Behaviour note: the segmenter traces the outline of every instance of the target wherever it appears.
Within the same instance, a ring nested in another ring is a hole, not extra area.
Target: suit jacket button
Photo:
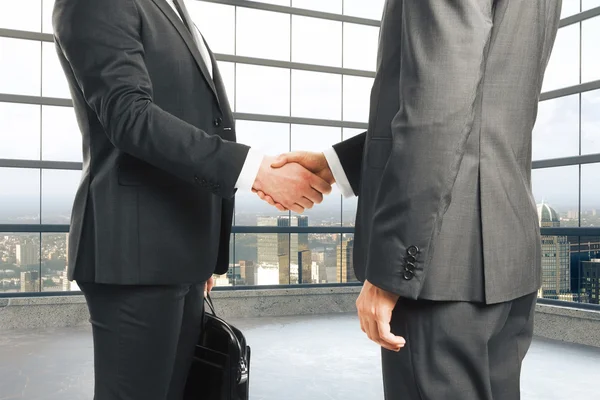
[[[412,280],[414,276],[414,272],[410,270],[405,270],[403,276],[405,280]]]
[[[408,255],[415,257],[419,252],[419,248],[417,246],[411,245],[413,246],[408,247],[407,251]]]
[[[215,118],[213,122],[215,127],[217,127],[221,126],[223,121],[221,117],[217,117],[219,118]]]

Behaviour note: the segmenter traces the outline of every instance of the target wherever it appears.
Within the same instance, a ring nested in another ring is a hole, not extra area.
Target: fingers
[[[305,197],[313,203],[318,204],[322,203],[323,199],[323,194],[320,192],[312,188],[311,188],[306,192],[308,193],[304,193],[304,197]],[[311,207],[307,207],[305,208],[309,208]]]
[[[305,156],[305,152],[297,151],[279,155],[276,159],[271,165],[272,168],[279,168],[283,166],[288,163],[293,163],[293,162],[302,164],[302,162]]]
[[[294,204],[288,207],[289,209],[290,210],[296,213],[301,214],[304,212],[304,208],[301,206],[297,204]]]
[[[323,194],[328,194],[330,193],[332,189],[330,184],[321,178],[316,175],[312,175],[309,181],[311,187],[317,191]]]
[[[391,328],[390,323],[383,320],[376,321],[377,332],[377,336],[382,347],[392,351],[398,351],[404,346],[405,342],[404,337],[396,336],[391,333]]]
[[[296,201],[296,205],[298,205],[300,206],[304,209],[311,209],[314,205],[314,203],[310,200],[308,198],[302,197]]]
[[[269,204],[275,207],[280,211],[284,212],[289,210],[282,205],[283,204],[277,203],[275,202],[272,197],[267,195],[263,192],[261,191],[253,190],[259,197],[260,198],[265,201]]]

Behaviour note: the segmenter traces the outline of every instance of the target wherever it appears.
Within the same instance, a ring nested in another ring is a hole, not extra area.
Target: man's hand
[[[400,296],[388,292],[373,285],[370,282],[366,281],[356,302],[361,328],[368,336],[372,341],[389,350],[398,352],[405,344],[404,338],[395,335],[391,333],[390,323],[393,311]]]
[[[335,179],[331,170],[323,153],[309,152],[303,150],[280,155],[270,166],[274,168],[280,168],[290,163],[296,163],[301,165],[308,170],[312,172],[331,185],[335,183]],[[261,199],[276,207],[281,211],[286,211],[287,209],[284,205],[275,201],[272,196],[267,195],[264,191],[256,190],[255,191]]]
[[[321,203],[323,199],[323,194],[327,194],[331,192],[331,184],[297,163],[282,164],[278,169],[271,166],[275,163],[275,158],[266,156],[262,163],[253,186],[253,191],[265,197],[268,195],[272,200],[274,205],[276,203],[280,205],[279,210],[288,209],[301,214],[306,208],[311,209],[315,203]]]
[[[210,293],[212,290],[215,284],[215,281],[214,276],[211,276],[207,281],[205,284],[204,293],[204,297],[207,297]]]

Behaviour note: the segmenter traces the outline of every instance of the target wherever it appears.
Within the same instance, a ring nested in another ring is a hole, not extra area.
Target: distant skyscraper
[[[270,265],[275,266],[279,264],[278,249],[278,235],[274,234],[257,234],[257,263],[260,265]],[[277,217],[258,217],[257,222],[257,226],[277,226],[278,222]]]
[[[38,292],[40,288],[39,271],[23,271],[20,275],[20,288],[21,292]]]
[[[240,277],[244,284],[249,286],[253,286],[257,284],[256,269],[256,264],[252,261],[240,261],[239,263],[240,273]]]
[[[590,261],[582,261],[582,288],[584,292],[589,299],[589,302],[593,304],[600,304],[600,259],[593,259]]]
[[[308,234],[293,234],[281,233],[277,235],[277,242],[279,273],[279,284],[293,284],[298,283],[300,270],[299,257],[300,252],[303,252],[302,261],[305,261],[311,265]],[[296,226],[303,227],[308,227],[308,216],[291,216],[278,216],[277,223],[277,227],[292,227]],[[304,273],[302,280],[310,279],[310,273],[305,278]]]
[[[16,255],[16,261],[17,265],[22,266],[32,265],[39,264],[39,248],[33,243],[28,241],[28,242],[17,244],[15,249]]]
[[[324,254],[324,262],[326,279],[328,283],[338,283],[341,281],[341,277],[339,273],[338,263],[341,256],[337,256],[340,252],[340,245],[335,247],[330,247],[325,249]]]
[[[341,283],[356,282],[357,280],[354,272],[353,261],[353,253],[354,239],[342,239],[342,244],[338,246],[338,253],[342,259],[337,264],[337,275],[341,278]]]
[[[564,295],[571,293],[570,271],[570,257],[569,244],[566,236],[543,236],[541,245],[542,249],[542,255],[541,259],[542,269],[542,287],[539,292],[540,297],[556,299],[564,298]],[[540,226],[544,228],[560,227],[560,219],[556,211],[547,204],[543,203],[537,206]]]

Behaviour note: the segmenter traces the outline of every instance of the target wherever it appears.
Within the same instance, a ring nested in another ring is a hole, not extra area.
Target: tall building
[[[591,261],[582,261],[582,288],[586,296],[589,300],[589,303],[596,304],[600,304],[600,259],[592,259]]]
[[[20,288],[21,292],[39,292],[40,284],[40,275],[38,271],[23,271],[20,275]]]
[[[279,267],[279,284],[292,284],[299,283],[300,276],[302,263],[306,263],[308,267],[306,278],[302,277],[302,283],[309,283],[305,281],[310,279],[310,267],[312,263],[310,255],[309,242],[308,234],[284,234],[277,234],[278,265]],[[277,217],[277,227],[308,227],[308,216],[288,216],[286,215]]]
[[[244,285],[253,286],[257,285],[257,275],[256,264],[252,261],[241,260],[239,263],[240,274],[240,278]]]
[[[338,245],[338,249],[337,254],[341,256],[340,262],[337,263],[337,276],[340,277],[340,283],[356,282],[357,280],[354,272],[353,261],[353,254],[354,238],[351,239],[343,239],[341,245]]]
[[[260,265],[268,265],[275,266],[279,264],[278,249],[278,235],[274,234],[261,234],[256,234],[257,238],[257,263]],[[257,217],[257,226],[261,227],[270,226],[278,226],[278,221],[277,217]]]
[[[279,284],[289,284],[298,283],[299,276],[300,272],[299,268],[298,257],[302,252],[302,259],[300,260],[303,264],[308,263],[308,269],[312,263],[310,259],[309,239],[308,234],[290,234],[286,233],[270,234],[257,234],[257,265],[266,267],[277,266],[279,273]],[[295,216],[284,215],[276,217],[258,217],[257,222],[258,227],[259,226],[295,227],[293,226],[308,227],[308,216]],[[309,268],[306,280],[310,280],[310,270]],[[305,277],[301,279],[305,282]]]
[[[340,272],[338,266],[339,259],[338,254],[340,254],[340,246],[335,247],[329,247],[325,249],[324,254],[324,267],[326,278],[327,283],[339,283],[341,280]]]
[[[17,244],[15,249],[16,255],[16,264],[20,266],[24,266],[33,265],[39,264],[39,248],[33,242],[28,241],[20,244]]]
[[[542,265],[542,286],[538,294],[541,297],[555,299],[563,298],[571,294],[570,267],[570,255],[568,239],[566,236],[543,236],[541,241],[542,253],[541,263]],[[551,207],[545,203],[537,205],[540,227],[547,228],[560,227],[560,219],[557,212]]]

